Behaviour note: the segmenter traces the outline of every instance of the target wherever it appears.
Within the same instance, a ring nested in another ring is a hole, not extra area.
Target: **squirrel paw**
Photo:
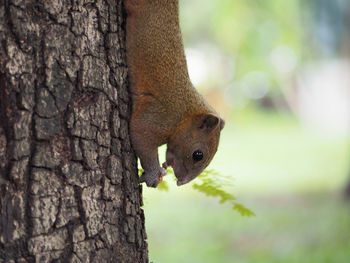
[[[151,187],[156,188],[161,181],[163,176],[166,175],[166,170],[160,167],[159,168],[159,169],[148,172],[144,172],[139,179],[139,183],[146,182],[147,187]]]

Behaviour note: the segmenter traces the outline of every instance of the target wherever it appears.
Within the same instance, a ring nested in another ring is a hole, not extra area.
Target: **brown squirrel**
[[[166,173],[164,168],[171,165],[178,180],[177,185],[185,184],[199,175],[210,162],[217,150],[220,135],[225,123],[196,90],[189,79],[179,23],[178,12],[178,0],[126,0],[125,4],[127,13],[126,32],[126,51],[133,105],[130,127],[131,141],[137,155],[140,159],[144,172],[140,178],[140,182],[146,182],[147,186],[156,187]],[[158,147],[167,143],[166,162],[160,168],[158,156]]]

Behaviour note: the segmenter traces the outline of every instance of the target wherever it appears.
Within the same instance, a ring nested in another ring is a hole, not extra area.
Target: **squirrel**
[[[130,130],[131,142],[136,154],[139,158],[144,171],[139,180],[146,183],[148,187],[156,187],[166,173],[165,169],[171,165],[173,169],[179,186],[189,182],[202,172],[210,162],[217,150],[221,130],[223,129],[225,122],[195,89],[189,78],[180,29],[179,25],[178,0],[126,0],[125,5],[127,14],[126,27],[126,55],[129,72],[130,88],[132,96],[132,111],[130,123]],[[158,156],[158,147],[167,143],[166,161],[160,168]]]

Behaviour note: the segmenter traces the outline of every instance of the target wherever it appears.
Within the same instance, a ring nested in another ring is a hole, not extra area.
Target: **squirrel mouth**
[[[171,166],[174,170],[175,164],[174,160],[173,160],[169,162],[167,160],[166,164],[167,166]]]
[[[174,166],[174,162],[168,163],[170,162],[164,162],[162,165],[163,168],[166,169],[167,169],[168,166],[171,166],[174,170],[175,164]]]
[[[177,185],[179,186],[184,184],[190,181],[192,179],[188,180],[186,177],[187,173],[188,175],[188,171],[186,168],[182,163],[182,160],[176,158],[175,154],[168,149],[167,148],[166,155],[166,161],[163,165],[164,168],[171,166],[173,169],[175,176],[177,179]]]
[[[168,150],[167,149],[166,156],[166,163],[165,161],[166,166],[171,166],[174,170],[175,164],[175,155],[173,153]]]

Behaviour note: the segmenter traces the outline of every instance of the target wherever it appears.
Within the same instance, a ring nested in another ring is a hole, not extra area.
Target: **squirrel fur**
[[[197,91],[193,86],[189,78],[179,24],[178,11],[178,0],[126,0],[125,5],[127,13],[126,32],[126,50],[133,104],[132,114],[130,122],[130,131],[132,144],[144,170],[143,174],[140,178],[140,182],[146,182],[147,186],[156,187],[166,173],[164,168],[172,165],[179,186],[189,182],[202,172],[212,159],[217,150],[221,130],[224,126],[224,122]],[[160,168],[158,156],[158,147],[167,143],[166,162]]]

